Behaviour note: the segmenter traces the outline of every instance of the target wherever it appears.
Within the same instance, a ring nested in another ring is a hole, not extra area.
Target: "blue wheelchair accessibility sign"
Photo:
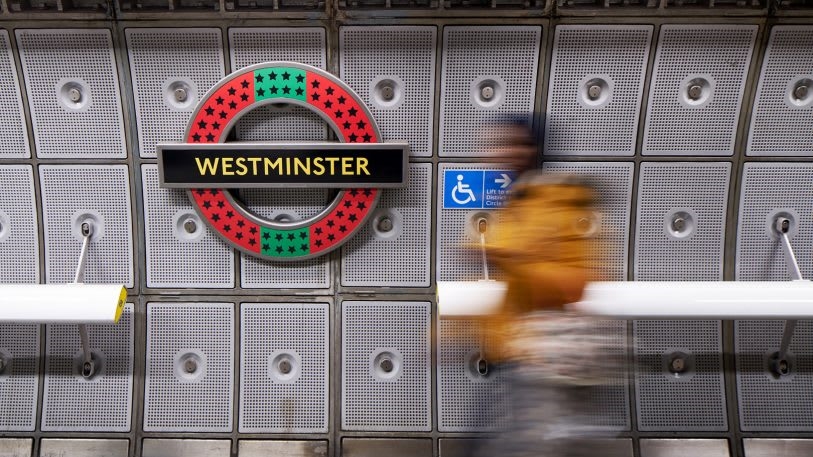
[[[510,195],[510,186],[516,178],[516,172],[509,170],[460,170],[450,169],[444,171],[444,191],[443,208],[452,209],[496,209],[503,205]]]

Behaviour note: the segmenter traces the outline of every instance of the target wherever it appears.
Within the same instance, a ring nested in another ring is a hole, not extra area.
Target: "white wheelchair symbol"
[[[471,190],[470,185],[463,183],[463,175],[457,175],[457,184],[452,190],[451,196],[454,201],[458,204],[463,205],[468,203],[477,201],[473,191]],[[458,198],[458,193],[463,194],[468,196],[464,199]]]

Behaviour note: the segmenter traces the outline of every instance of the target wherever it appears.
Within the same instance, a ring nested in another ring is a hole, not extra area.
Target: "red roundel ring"
[[[342,142],[371,143],[381,142],[381,137],[371,113],[357,94],[333,75],[312,66],[288,62],[269,62],[246,67],[227,76],[206,93],[195,109],[186,130],[185,141],[192,144],[225,142],[229,132],[240,118],[252,109],[271,103],[293,103],[307,108],[316,113],[329,124]],[[277,260],[300,260],[321,256],[345,243],[368,219],[377,203],[380,195],[380,189],[361,188],[357,189],[342,189],[328,207],[312,218],[290,223],[267,220],[252,213],[224,189],[189,189],[189,198],[198,213],[219,236],[238,249],[256,257]]]

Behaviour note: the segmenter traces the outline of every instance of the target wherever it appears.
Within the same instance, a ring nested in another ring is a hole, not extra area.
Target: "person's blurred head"
[[[506,115],[496,120],[489,132],[493,136],[495,148],[500,158],[504,162],[520,173],[537,168],[539,151],[538,146],[539,141],[538,132],[532,127],[534,116],[530,114],[512,114]]]

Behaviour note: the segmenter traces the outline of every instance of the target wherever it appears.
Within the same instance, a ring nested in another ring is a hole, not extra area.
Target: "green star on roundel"
[[[254,71],[255,87],[255,100],[258,101],[271,98],[289,98],[304,101],[306,101],[306,72],[302,69],[283,67],[276,67],[274,68],[263,69]]]
[[[299,229],[287,230],[277,230],[264,227],[261,230],[260,245],[262,254],[271,257],[300,257],[310,254],[309,227],[304,227]]]

